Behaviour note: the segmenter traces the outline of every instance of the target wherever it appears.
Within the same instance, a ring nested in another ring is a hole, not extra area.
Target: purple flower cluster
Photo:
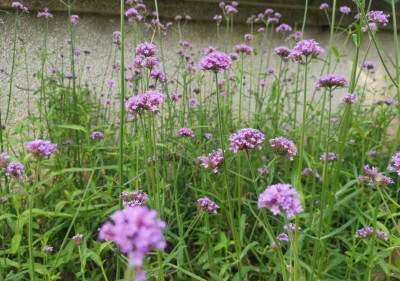
[[[247,41],[250,41],[254,39],[254,35],[250,34],[245,34],[244,38],[246,42]]]
[[[356,231],[355,237],[359,239],[364,239],[373,235],[374,231],[374,229],[373,227],[369,227],[367,228],[363,228]],[[376,230],[375,232],[375,236],[380,239],[386,241],[388,240],[387,235],[387,233],[380,231]]]
[[[129,22],[133,22],[134,20],[141,21],[143,18],[141,14],[135,9],[133,8],[128,9],[125,13],[126,18],[127,17]]]
[[[321,9],[319,10],[324,10],[329,8],[329,5],[326,3],[322,3],[319,8]]]
[[[238,130],[236,133],[231,134],[229,138],[230,143],[230,147],[229,149],[236,153],[241,150],[245,150],[249,149],[258,148],[260,151],[262,147],[260,145],[264,140],[264,134],[259,131],[259,130],[251,128],[246,128]]]
[[[316,169],[315,171],[311,168],[308,168],[304,169],[301,173],[301,175],[307,177],[316,175],[315,176],[315,178],[316,178],[320,181],[322,181],[322,179],[320,175]]]
[[[29,13],[29,12],[28,8],[24,6],[19,2],[13,2],[12,5],[13,8],[18,8],[24,12]]]
[[[143,94],[139,94],[135,96],[131,97],[126,101],[125,106],[131,113],[136,114],[143,112],[143,111],[156,112],[158,111],[161,104],[163,103],[166,96],[158,91],[145,91],[147,92]]]
[[[126,253],[129,259],[129,266],[136,268],[136,274],[135,279],[144,280],[146,279],[145,273],[141,269],[146,254],[155,249],[163,249],[167,246],[162,232],[166,227],[166,223],[158,218],[157,210],[150,210],[144,206],[138,206],[136,207],[128,208],[114,212],[111,216],[109,221],[104,224],[100,229],[99,234],[99,239],[102,240],[112,241],[116,244],[119,245],[122,252]]]
[[[254,54],[253,48],[252,48],[245,44],[241,44],[234,47],[234,52],[243,54],[252,55]]]
[[[376,157],[380,154],[379,153],[378,151],[371,150],[373,151],[369,151],[368,154],[370,157]]]
[[[347,87],[348,85],[348,83],[345,77],[339,75],[331,74],[327,75],[329,76],[324,76],[320,77],[317,79],[316,88],[320,88],[323,87],[332,90],[339,87]]]
[[[211,140],[212,138],[212,134],[208,133],[207,134],[206,132],[205,137],[207,140]]]
[[[289,35],[288,36],[287,38],[286,36],[285,42],[287,42],[291,40],[292,39],[296,41],[300,40],[302,37],[302,33],[300,31],[296,31],[296,32]]]
[[[384,11],[370,11],[369,13],[368,11],[367,17],[369,21],[376,24],[376,23],[380,23],[384,26],[385,26],[389,23],[388,18],[391,16],[382,12]]]
[[[284,24],[280,24],[275,30],[277,33],[280,32],[291,32],[293,30],[291,26],[287,24],[283,23]]]
[[[77,15],[71,15],[71,18],[70,19],[73,24],[77,24],[80,19],[81,18]]]
[[[269,208],[271,212],[275,215],[279,214],[281,212],[285,212],[288,218],[294,217],[296,213],[304,212],[299,199],[300,196],[295,189],[291,188],[291,184],[285,184],[279,183],[267,187],[265,191],[260,194],[258,201],[258,208]]]
[[[332,161],[339,160],[339,155],[334,154],[336,153],[330,152],[328,154],[328,158],[327,160],[331,162]],[[327,157],[326,154],[326,152],[325,152],[320,156],[319,160],[322,160],[320,161],[325,162]]]
[[[3,168],[3,172],[5,172],[6,176],[12,176],[16,177],[20,180],[22,181],[25,176],[24,165],[18,162],[12,161],[14,162],[9,163],[7,167],[5,168]]]
[[[54,252],[53,251],[53,247],[47,246],[43,248],[43,252],[46,253]]]
[[[258,174],[266,177],[267,176],[270,174],[270,169],[267,169],[269,168],[265,165],[262,165],[264,166],[258,169]]]
[[[292,223],[288,223],[290,224],[284,226],[285,231],[289,233],[289,232],[291,233],[295,233],[296,229],[296,224]],[[301,227],[297,227],[298,230],[301,230]]]
[[[345,96],[341,97],[342,102],[349,104],[353,104],[354,103],[358,100],[356,95],[355,94],[347,93]]]
[[[136,49],[136,53],[137,55],[141,55],[145,57],[148,57],[153,56],[157,54],[157,50],[156,46],[150,43],[146,42],[143,43],[138,45]]]
[[[376,63],[372,61],[365,61],[364,66],[365,69],[370,70],[374,70],[376,67]]]
[[[378,168],[374,167],[371,168],[368,164],[364,166],[364,171],[366,175],[367,176],[359,175],[359,181],[362,182],[369,182],[368,185],[374,187],[383,187],[394,183],[392,179],[388,177],[381,175],[383,174],[378,173]]]
[[[206,156],[202,156],[198,157],[198,160],[201,161],[201,165],[205,167],[205,168],[209,170],[213,170],[214,173],[217,173],[219,169],[223,164],[224,158],[223,159],[223,154],[221,149],[216,150],[218,151],[214,151]]]
[[[75,242],[77,245],[81,244],[83,239],[83,234],[78,234],[72,237],[72,238]]]
[[[178,136],[186,136],[193,137],[195,136],[193,132],[190,128],[181,128],[183,129],[179,129],[177,133]]]
[[[277,236],[277,240],[282,241],[284,241],[289,242],[289,238],[287,234],[286,233],[282,233]]]
[[[147,193],[141,190],[136,190],[138,191],[130,192],[125,191],[119,196],[124,202],[123,204],[127,207],[134,207],[138,206],[145,205],[146,201],[147,201],[148,197]]]
[[[199,107],[200,106],[200,102],[199,102],[194,98],[192,98],[188,100],[188,102],[191,106],[192,105],[196,107]]]
[[[232,62],[231,58],[227,55],[226,54],[219,51],[215,51],[201,58],[199,65],[201,70],[210,70],[216,73],[218,72],[222,72],[224,70],[231,70],[230,66]]]
[[[398,153],[395,153],[391,160],[393,164],[393,166],[391,165],[389,165],[388,170],[391,171],[397,172],[397,173],[400,177],[400,152],[396,152]],[[1,164],[0,166],[1,168]]]
[[[202,198],[198,199],[198,207],[200,211],[205,212],[216,214],[217,213],[217,209],[221,208],[207,197],[204,198]]]
[[[2,152],[4,153],[0,153],[0,168],[6,168],[8,165],[8,160],[10,157],[6,154],[8,153]]]
[[[351,10],[349,7],[345,6],[341,6],[340,8],[340,12],[344,14],[348,14],[352,11]]]
[[[50,143],[52,142],[50,141],[40,140],[37,140],[27,143],[27,147],[32,154],[36,157],[40,158],[51,155],[53,153],[57,151],[57,144]]]
[[[43,17],[47,19],[49,18],[53,18],[53,15],[52,14],[48,12],[48,8],[44,8],[44,12],[38,12],[38,13],[37,17],[39,18]]]
[[[321,47],[319,45],[315,40],[311,39],[312,40],[302,40],[297,43],[293,49],[288,57],[296,61],[307,62],[309,58],[314,58],[321,54],[325,52],[325,50]]]
[[[279,46],[281,47],[276,47],[275,49],[275,53],[279,56],[286,60],[290,54],[291,53],[291,49],[285,46]]]
[[[92,139],[100,138],[104,138],[104,134],[103,133],[99,131],[96,131],[92,133],[91,136]]]
[[[273,151],[277,154],[282,156],[286,156],[289,160],[293,161],[293,156],[297,155],[297,150],[293,142],[287,139],[282,137],[277,137],[279,138],[271,139],[269,141]]]

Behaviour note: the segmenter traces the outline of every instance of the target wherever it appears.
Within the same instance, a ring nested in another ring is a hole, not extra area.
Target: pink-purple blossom
[[[301,173],[302,176],[308,177],[316,175],[315,176],[315,178],[319,180],[320,181],[322,181],[322,179],[320,175],[317,170],[313,170],[312,168],[308,168],[304,169]]]
[[[269,141],[272,149],[274,153],[275,153],[282,156],[286,156],[289,160],[293,161],[293,157],[297,155],[297,150],[293,142],[287,139],[282,137],[277,137],[279,138],[271,139]]]
[[[4,153],[0,153],[0,168],[6,168],[8,165],[8,159],[11,157],[6,154],[8,153],[2,152]]]
[[[376,63],[372,61],[365,61],[364,66],[365,69],[370,70],[374,70],[376,67]]]
[[[321,47],[319,45],[315,40],[311,39],[309,40],[302,40],[297,43],[291,52],[289,56],[289,58],[294,59],[292,60],[306,62],[311,58],[315,58],[326,51]]]
[[[104,134],[103,133],[99,131],[96,131],[92,133],[90,137],[93,139],[100,138],[104,138]]]
[[[264,141],[264,134],[259,131],[259,130],[251,128],[245,128],[239,130],[235,133],[231,134],[229,138],[230,143],[230,147],[229,149],[236,153],[241,150],[246,150],[256,148],[260,150],[262,148],[260,144]]]
[[[277,236],[277,240],[282,241],[284,241],[289,242],[289,238],[287,234],[286,233],[282,233]]]
[[[201,70],[210,70],[216,73],[218,72],[222,72],[224,70],[231,70],[230,66],[232,62],[231,58],[227,55],[226,54],[219,51],[215,51],[201,58],[199,65]]]
[[[77,15],[71,15],[71,18],[70,19],[73,24],[77,24],[80,19],[81,18]]]
[[[184,136],[193,137],[195,136],[193,131],[189,128],[182,128],[178,130],[177,135],[180,136]]]
[[[162,95],[159,91],[146,91],[146,93],[142,94],[143,93],[131,97],[126,101],[125,106],[132,114],[139,114],[143,112],[144,111],[155,113],[159,111],[161,105],[164,101],[166,97],[163,93]]]
[[[391,161],[393,164],[394,165],[389,165],[388,168],[389,171],[397,172],[397,173],[400,177],[400,152],[396,152],[398,153],[395,153],[391,160]]]
[[[53,247],[49,246],[45,246],[43,249],[44,254],[45,253],[48,253],[53,252]]]
[[[328,153],[328,157],[326,156],[326,152],[324,152],[320,157],[319,159],[320,161],[325,162],[327,158],[327,161],[331,162],[339,159],[339,155],[335,154],[336,153],[330,152]]]
[[[345,6],[341,6],[339,10],[341,10],[339,11],[344,14],[348,14],[352,11],[351,10],[349,7]]]
[[[355,94],[347,93],[345,96],[341,97],[341,101],[348,104],[352,104],[356,102],[358,100],[356,95]]]
[[[321,9],[319,10],[324,10],[329,8],[329,5],[326,3],[322,3],[319,8]]]
[[[6,176],[13,176],[17,178],[22,181],[25,176],[24,165],[18,162],[12,161],[14,162],[9,163],[7,167],[2,170],[5,172]]]
[[[207,212],[209,213],[216,214],[217,213],[217,209],[221,208],[207,197],[204,198],[202,198],[198,199],[198,209],[203,212]]]
[[[355,237],[359,239],[364,239],[372,236],[374,232],[374,228],[373,227],[369,227],[367,228],[363,228],[356,231]],[[375,236],[380,239],[386,241],[388,240],[387,235],[387,233],[381,231],[375,230]]]
[[[280,24],[275,30],[277,33],[280,32],[291,32],[293,30],[291,26],[287,24],[283,23],[284,24]]]
[[[37,17],[39,18],[43,17],[47,19],[49,18],[53,18],[53,15],[52,14],[48,12],[48,8],[44,8],[44,12],[38,12],[38,13]]]
[[[38,139],[40,140],[35,140],[27,143],[27,147],[32,154],[36,157],[41,158],[46,156],[50,156],[53,153],[57,151],[57,144],[51,143],[51,141],[43,140]]]
[[[382,174],[378,173],[378,168],[376,167],[372,167],[372,169],[369,165],[365,165],[364,168],[364,172],[367,176],[359,175],[359,181],[362,182],[368,182],[368,185],[374,187],[384,187],[391,184],[394,184],[393,180],[389,177],[383,176]]]
[[[122,192],[122,193],[119,197],[123,200],[123,204],[127,207],[134,207],[138,206],[145,205],[146,201],[147,201],[148,197],[147,193],[141,190],[137,190],[137,191],[130,192],[126,191]]]
[[[299,199],[300,196],[295,189],[291,188],[291,184],[285,184],[279,183],[267,187],[267,189],[260,194],[258,201],[258,208],[269,208],[272,213],[276,215],[284,211],[288,218],[294,217],[296,213],[304,212]]]
[[[253,48],[252,48],[249,46],[245,44],[241,44],[234,47],[234,52],[243,54],[252,55],[254,54]]]
[[[13,2],[11,6],[14,8],[17,8],[21,10],[26,13],[30,13],[29,12],[28,8],[24,6],[19,2]]]
[[[327,76],[320,77],[317,79],[316,88],[320,88],[322,87],[330,89],[328,90],[333,90],[339,87],[346,87],[349,85],[348,82],[344,76],[337,75],[333,74],[330,74]]]
[[[202,156],[198,157],[198,159],[201,163],[202,166],[208,170],[212,170],[215,173],[217,173],[219,169],[223,164],[224,158],[223,159],[223,154],[221,149],[219,149],[215,151],[215,150],[207,156]]]

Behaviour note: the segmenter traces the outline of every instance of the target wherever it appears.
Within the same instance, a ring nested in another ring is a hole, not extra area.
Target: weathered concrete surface
[[[69,38],[68,23],[68,17],[64,6],[58,1],[41,0],[24,3],[31,9],[31,13],[27,15],[22,15],[18,23],[18,49],[23,48],[23,52],[17,55],[18,66],[16,70],[12,100],[14,104],[11,119],[14,124],[26,116],[28,89],[36,89],[39,81],[32,75],[39,70],[40,60],[35,54],[36,47],[43,44],[45,19],[37,19],[35,10],[41,10],[47,6],[54,15],[54,19],[50,20],[48,42],[48,49],[56,54],[60,52],[58,45],[65,43],[65,39]],[[75,26],[76,36],[76,48],[81,50],[85,48],[92,50],[92,54],[86,57],[82,54],[76,61],[81,69],[86,65],[91,65],[90,75],[83,75],[82,82],[87,79],[96,86],[95,92],[100,92],[102,87],[108,89],[103,80],[105,72],[106,81],[111,78],[117,81],[116,74],[110,66],[114,63],[118,63],[118,52],[115,56],[115,47],[112,43],[112,32],[119,29],[119,8],[116,0],[111,1],[77,0],[73,8],[73,14],[78,14],[81,18],[79,24]],[[175,1],[159,1],[160,19],[165,22],[177,14],[190,15],[194,18],[183,27],[183,40],[191,41],[195,49],[217,44],[215,23],[210,20],[215,14],[220,12],[217,1],[209,0],[195,0]],[[299,1],[281,1],[244,1],[239,8],[240,13],[235,21],[240,24],[235,25],[234,43],[244,43],[243,35],[250,32],[250,26],[242,24],[249,15],[264,11],[268,6],[283,14],[281,22],[300,25],[304,10],[300,8]],[[326,49],[330,41],[325,14],[318,9],[319,3],[311,5],[308,16],[308,23],[304,38],[314,38]],[[9,72],[11,67],[14,15],[2,13],[0,17],[4,19],[5,24],[0,27],[0,68],[4,67]],[[167,33],[164,43],[168,73],[171,76],[178,61],[177,53],[179,39],[176,24]],[[350,38],[348,44],[342,53],[341,62],[335,72],[349,77],[354,55],[354,46]],[[378,70],[374,75],[378,80],[368,79],[368,88],[376,88],[378,92],[386,97],[392,97],[394,93],[393,89],[387,90],[388,81],[383,81],[384,69],[378,62]],[[380,31],[377,36],[383,47],[389,54],[393,54],[393,34],[390,29]],[[0,106],[4,116],[8,91],[7,76],[0,72]],[[131,35],[127,41],[126,59],[128,63],[134,59],[134,43]],[[314,83],[320,72],[319,64],[313,64],[310,78],[310,91],[312,91]],[[47,73],[51,67],[59,67],[54,56],[49,58],[46,68]],[[368,56],[368,60],[380,61],[373,45]],[[335,46],[339,51],[346,36],[340,35],[335,41]],[[280,37],[274,37],[273,46],[278,46],[287,44]],[[0,8],[10,7],[12,1],[0,0]],[[271,54],[271,62],[269,66],[277,67],[278,59]],[[361,55],[365,54],[369,41],[366,37]],[[267,48],[264,42],[257,49]],[[151,12],[153,9],[151,0],[148,5]],[[65,73],[69,73],[68,66],[64,66]],[[292,68],[291,72],[295,71],[296,67],[291,62]],[[387,11],[391,7],[382,3]],[[337,95],[344,94],[344,90],[338,91]],[[364,81],[365,77],[363,73],[360,81]],[[146,34],[147,40],[150,40],[150,34]],[[221,34],[225,33],[222,24]],[[339,102],[337,97],[334,102]],[[348,1],[342,1],[348,5]],[[268,66],[264,64],[263,69]]]

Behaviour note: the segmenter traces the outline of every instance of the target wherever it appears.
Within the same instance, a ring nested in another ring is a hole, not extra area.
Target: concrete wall
[[[25,1],[26,6],[31,9],[31,13],[22,15],[18,22],[18,36],[17,45],[19,50],[24,49],[17,56],[18,66],[16,70],[12,99],[15,105],[12,111],[11,123],[17,122],[26,116],[26,106],[28,93],[27,89],[36,90],[40,81],[32,75],[39,70],[40,59],[35,55],[35,51],[39,45],[43,45],[45,26],[45,20],[36,18],[37,11],[47,6],[54,15],[54,19],[49,20],[48,49],[55,54],[60,52],[59,48],[60,44],[65,44],[65,39],[70,37],[68,29],[68,17],[64,6],[58,1]],[[80,22],[75,26],[76,36],[76,48],[81,50],[85,48],[92,50],[92,54],[88,56],[81,55],[78,59],[78,65],[82,66],[91,65],[90,75],[84,75],[79,78],[83,81],[88,80],[96,86],[95,91],[99,93],[102,87],[108,89],[102,78],[111,79],[117,75],[110,67],[114,62],[118,62],[118,53],[112,43],[113,38],[112,32],[119,29],[118,1],[101,1],[77,0],[73,9],[73,14],[78,14],[81,18]],[[193,44],[194,50],[212,45],[217,45],[216,26],[211,18],[220,11],[216,1],[210,0],[189,0],[185,1],[159,1],[160,18],[164,22],[171,20],[176,14],[191,15],[194,19],[185,25],[182,32],[183,38]],[[237,17],[234,36],[234,44],[244,43],[243,35],[250,32],[250,26],[243,23],[247,17],[254,13],[261,12],[267,7],[272,7],[283,15],[281,22],[286,22],[290,24],[300,26],[303,14],[301,1],[273,1],[269,3],[264,1],[244,1],[239,8],[240,13]],[[310,8],[304,38],[315,38],[325,49],[329,46],[329,31],[325,14],[318,9],[319,2],[313,4]],[[11,9],[7,13],[0,13],[0,17],[4,19],[5,24],[0,26],[0,68],[4,67],[9,74],[11,68],[12,58],[13,32],[15,17]],[[178,61],[177,53],[179,38],[176,24],[167,31],[167,36],[164,38],[168,75],[172,75],[174,68]],[[334,73],[349,77],[351,70],[354,53],[354,46],[350,39],[343,51],[340,63]],[[378,70],[368,82],[368,88],[375,88],[386,97],[394,96],[394,91],[385,90],[388,82],[383,79],[384,71],[382,65],[378,62]],[[389,54],[393,54],[393,32],[389,26],[379,32],[377,36],[383,47]],[[8,90],[8,78],[4,73],[0,73],[0,106],[4,120]],[[127,39],[127,49],[126,58],[128,63],[134,59],[134,48],[133,35]],[[310,78],[310,90],[312,90],[316,79],[319,75],[321,64],[311,65],[312,71]],[[367,60],[379,61],[375,48],[371,46]],[[343,42],[346,37],[342,34],[335,39],[335,47],[340,50]],[[281,36],[275,36],[273,46],[286,45]],[[0,0],[0,7],[9,9],[12,1]],[[46,68],[47,72],[55,63],[55,55],[50,57]],[[277,68],[278,59],[272,54],[270,66]],[[362,50],[362,56],[367,51],[369,39],[365,38]],[[267,47],[265,42],[258,42],[256,47],[260,50]],[[342,22],[343,25],[351,21],[352,16],[346,16]],[[152,0],[147,7],[152,11]],[[224,28],[222,23],[220,32],[224,34]],[[296,67],[290,62],[293,66],[291,72],[295,71]],[[70,72],[65,65],[65,73]],[[146,34],[148,41],[151,34]],[[361,82],[365,79],[362,73]],[[383,6],[387,9],[391,6]],[[68,48],[64,52],[68,54]],[[263,70],[268,66],[264,65]]]

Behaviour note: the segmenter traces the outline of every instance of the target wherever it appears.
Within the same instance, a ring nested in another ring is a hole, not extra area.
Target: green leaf
[[[16,253],[18,250],[22,239],[22,235],[18,233],[17,234],[16,233],[12,239],[11,244],[11,249],[12,253]]]
[[[61,128],[75,130],[79,130],[85,132],[86,132],[86,129],[82,126],[73,124],[70,124],[66,125],[56,125]]]
[[[255,241],[251,243],[244,248],[240,256],[240,260],[241,260],[246,256],[248,251],[252,248],[259,244],[259,242]]]
[[[340,233],[344,230],[350,225],[357,219],[358,219],[359,215],[356,216],[351,219],[346,223],[339,228],[328,234],[322,237],[321,236],[321,240],[323,240],[333,236]]]

